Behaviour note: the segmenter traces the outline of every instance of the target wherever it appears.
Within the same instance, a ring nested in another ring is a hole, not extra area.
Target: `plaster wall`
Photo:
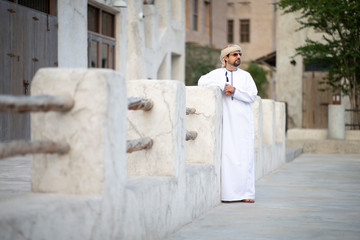
[[[292,140],[324,140],[328,139],[328,129],[289,129],[287,133],[287,139]],[[348,140],[360,140],[360,130],[345,130],[345,139]]]
[[[75,99],[75,107],[68,113],[48,113],[34,114],[33,133],[37,140],[48,139],[68,142],[71,146],[70,152],[64,156],[41,154],[34,157],[32,170],[33,192],[0,199],[0,230],[2,239],[123,239],[164,239],[175,231],[220,203],[220,181],[221,131],[222,127],[221,108],[222,104],[220,90],[215,88],[186,87],[178,81],[148,80],[126,81],[124,76],[111,70],[57,69],[43,69],[36,74],[32,91],[35,94],[68,95]],[[281,154],[286,152],[274,138],[273,142],[266,144],[257,144],[257,163],[258,179],[282,164]],[[151,135],[154,141],[153,149],[144,151],[135,158],[129,154],[125,154],[126,139],[131,136],[141,137]],[[135,97],[147,97],[154,100],[154,107],[148,114],[140,110],[137,115],[126,111],[128,93]],[[275,122],[279,113],[284,118],[285,112],[279,111],[274,112],[274,107],[267,110],[268,114],[275,117],[262,116],[263,101],[258,98],[254,110],[256,118],[265,118]],[[199,138],[185,143],[185,133],[187,129],[197,131]],[[260,119],[255,124],[255,135],[261,135],[269,129],[261,130]],[[185,116],[186,105],[197,108],[196,114]],[[197,155],[193,152],[200,150],[210,154]],[[131,161],[139,161],[144,163],[136,165]],[[141,173],[137,175],[138,168],[144,168]],[[258,142],[263,136],[255,136]],[[280,126],[272,123],[268,126]],[[200,94],[208,97],[200,98]],[[278,132],[271,128],[272,133]],[[187,155],[186,150],[193,154]]]
[[[122,100],[126,95],[122,76],[110,70],[64,69],[40,69],[36,74],[32,86],[32,95],[49,95],[70,97],[75,100],[75,105],[70,112],[62,113],[57,112],[41,113],[35,113],[31,115],[31,140],[49,140],[65,142],[71,146],[70,153],[63,155],[34,155],[32,163],[32,192],[64,193],[69,194],[100,194],[106,190],[104,183],[121,181],[113,179],[120,177],[123,181],[126,175],[118,175],[124,165],[123,161],[116,161],[114,157],[125,160],[125,156],[123,153],[125,149],[124,140],[120,135],[113,135],[111,131],[120,132],[125,131],[125,123],[121,113],[126,111],[127,106]],[[114,166],[112,170],[104,165]]]
[[[226,15],[227,5],[226,1],[220,0],[211,0],[211,11],[210,30],[211,31],[207,32],[206,21],[206,16],[205,1],[198,1],[198,30],[194,30],[193,25],[193,16],[194,10],[193,1],[187,1],[188,3],[186,11],[187,11],[187,17],[186,38],[186,42],[192,42],[197,43],[201,45],[205,45],[212,46],[218,49],[224,48],[227,44],[227,40]]]
[[[142,1],[128,1],[127,16],[127,37],[126,70],[126,80],[143,79],[173,79],[184,83],[185,69],[185,28],[184,24],[185,18],[185,3],[183,0],[174,2],[169,0],[157,1],[153,4],[143,4]],[[175,15],[171,14],[176,11]]]
[[[70,0],[62,0],[57,2],[58,6],[58,65],[60,67],[74,68],[75,67],[87,68],[88,64],[87,53],[87,44],[87,0],[72,1]]]
[[[79,1],[58,1],[58,20],[59,24],[58,41],[59,67],[75,67],[88,68],[88,53],[87,40],[88,36],[87,21],[87,4],[90,3],[108,11],[115,15],[115,27],[116,48],[115,67],[116,71],[125,74],[127,80],[138,79],[174,79],[184,83],[185,69],[185,1],[174,1],[170,0],[156,1],[152,4],[144,4],[143,1],[127,1],[127,7],[123,8],[113,7],[113,1],[101,0],[83,0]]]
[[[276,91],[277,101],[282,101],[287,103],[288,115],[288,128],[297,128],[301,127],[302,121],[302,86],[303,60],[301,56],[294,56],[296,52],[295,48],[300,46],[305,40],[305,35],[303,31],[294,31],[299,28],[299,25],[295,19],[296,15],[290,14],[283,15],[281,11],[277,11],[277,30],[276,34],[277,50],[276,67],[277,65],[276,84]],[[291,60],[296,60],[296,65],[291,64]]]
[[[204,87],[190,86],[192,87],[186,87],[186,106],[190,108],[195,108],[196,112],[187,116],[186,119],[186,131],[196,131],[200,133],[197,137],[195,141],[187,141],[185,146],[186,148],[186,159],[187,163],[201,164],[209,164],[220,165],[217,161],[221,158],[220,153],[217,149],[221,149],[221,139],[214,137],[222,135],[222,106],[221,101],[222,97],[221,92],[216,89]],[[203,149],[204,147],[209,150],[205,151],[199,151],[199,149]],[[207,98],[207,102],[203,100]]]
[[[264,99],[261,101],[262,109],[262,118],[267,120],[262,120],[262,146],[259,150],[261,156],[258,161],[261,167],[256,174],[257,177],[261,177],[274,170],[278,168],[286,162],[286,157],[285,153],[286,149],[285,142],[285,104],[269,99]],[[260,170],[263,174],[261,176]]]
[[[304,29],[297,31],[300,26],[296,19],[300,15],[297,13],[284,14],[279,9],[277,12],[277,25],[276,40],[277,44],[276,69],[276,100],[282,102],[286,102],[288,111],[288,128],[301,128],[303,123],[303,98],[304,94],[312,94],[308,92],[304,92],[303,85],[303,78],[307,77],[309,74],[305,73],[304,70],[303,58],[300,56],[295,56],[297,47],[304,45],[306,38],[317,41],[322,41],[323,34],[316,32],[312,29]],[[291,63],[292,59],[295,62]]]
[[[112,1],[106,0],[89,0],[71,1],[65,0],[67,1],[57,1],[58,15],[58,67],[74,68],[77,67],[84,68],[88,68],[88,34],[87,5],[90,3],[105,10],[110,12],[115,15],[115,23],[116,27],[115,30],[116,46],[115,55],[116,53],[115,69],[124,74],[126,73],[126,60],[127,47],[125,43],[127,42],[127,8],[118,8],[112,6]]]
[[[228,0],[227,13],[227,20],[233,20],[233,33],[234,43],[238,44],[242,47],[243,53],[242,61],[249,62],[265,55],[275,50],[275,36],[276,32],[275,30],[276,16],[273,4],[274,0],[258,0],[240,1]],[[240,37],[240,20],[246,20],[250,20],[250,42],[241,42]]]
[[[147,151],[138,151],[127,155],[127,166],[129,175],[148,176],[179,176],[185,158],[184,154],[185,134],[185,85],[177,81],[165,80],[161,81],[155,80],[135,80],[127,82],[127,87],[129,96],[150,99],[154,102],[153,108],[149,111],[129,111],[127,117],[128,121],[127,136],[128,139],[135,139],[145,137],[149,137],[152,139],[156,139],[152,148]]]
[[[264,170],[263,165],[264,165],[263,146],[263,118],[262,101],[261,99],[258,95],[256,100],[252,105],[254,117],[254,136],[255,158],[255,178],[256,180],[261,178],[264,174]]]

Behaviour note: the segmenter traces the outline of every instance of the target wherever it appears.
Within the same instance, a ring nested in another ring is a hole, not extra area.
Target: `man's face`
[[[227,56],[225,56],[225,61],[226,59],[227,63],[233,66],[237,67],[241,64],[241,60],[240,58],[242,54],[241,55],[240,51],[236,51],[231,53]]]

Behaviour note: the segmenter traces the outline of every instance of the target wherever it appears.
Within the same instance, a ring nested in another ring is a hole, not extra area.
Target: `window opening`
[[[233,43],[233,20],[228,20],[227,25],[228,25],[227,28],[228,32],[227,30],[227,39],[228,43]]]
[[[248,20],[240,20],[240,42],[250,42],[250,20],[246,19]]]
[[[88,54],[89,58],[88,67],[91,68],[108,68],[115,69],[115,47],[116,43],[115,34],[115,15],[93,5],[88,5]]]

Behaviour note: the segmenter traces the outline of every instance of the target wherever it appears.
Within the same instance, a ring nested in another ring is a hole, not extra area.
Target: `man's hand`
[[[225,87],[224,92],[226,96],[228,96],[232,95],[235,91],[235,87],[231,86],[230,84],[226,84]]]

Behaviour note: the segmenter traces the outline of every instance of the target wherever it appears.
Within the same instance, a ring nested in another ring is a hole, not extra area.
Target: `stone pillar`
[[[263,149],[262,147],[263,155],[263,173],[264,175],[270,172],[274,169],[276,158],[276,150],[275,145],[276,133],[275,128],[276,130],[275,105],[275,101],[268,99],[262,99],[263,125]]]
[[[83,194],[100,195],[120,190],[125,183],[126,177],[126,148],[126,122],[127,102],[125,81],[121,75],[111,70],[61,69],[42,69],[37,72],[32,83],[32,95],[39,95],[44,94],[60,96],[69,96],[74,99],[75,105],[71,111],[63,113],[56,112],[40,113],[32,113],[31,118],[31,140],[49,140],[65,142],[69,144],[71,148],[69,153],[64,155],[50,154],[34,154],[31,169],[32,192],[40,192],[74,194]]]
[[[345,137],[345,110],[344,105],[329,105],[328,108],[328,138],[331,139],[344,139]]]
[[[286,162],[286,145],[285,126],[286,122],[285,120],[286,116],[285,107],[285,103],[281,102],[275,102],[275,124],[276,130],[275,128],[276,136],[275,140],[276,154],[277,154],[276,158],[276,162],[274,166],[274,168],[278,168],[279,167],[284,163]]]
[[[267,144],[272,145],[275,141],[276,137],[276,133],[275,131],[276,127],[275,116],[275,102],[272,100],[267,99],[263,99],[262,101],[263,119],[263,144]]]
[[[184,170],[185,158],[185,116],[186,112],[185,99],[185,88],[184,84],[177,81],[167,80],[132,80],[127,82],[128,97],[139,97],[153,100],[154,106],[149,112],[139,111],[128,111],[128,133],[127,138],[128,140],[146,137],[153,139],[153,145],[151,149],[144,151],[139,151],[127,154],[127,170],[129,175],[144,176],[179,176],[179,173]]]
[[[263,157],[263,150],[262,152],[263,146],[263,118],[262,101],[261,99],[258,95],[256,100],[252,105],[254,117],[254,136],[255,158],[255,178],[256,180],[264,176],[263,167],[264,158]]]
[[[58,3],[58,26],[59,24],[58,33],[58,66],[60,67],[83,68],[87,68],[88,64],[88,52],[87,54],[88,47],[87,41],[88,37],[87,20],[87,0],[78,0],[74,1],[70,0],[59,0]]]
[[[194,87],[186,87],[186,107],[195,108],[196,110],[195,114],[188,115],[186,118],[186,130],[191,131],[197,131],[197,138],[193,141],[187,141],[185,145],[186,147],[186,163],[193,163],[212,164],[216,166],[220,166],[222,135],[222,96],[220,90],[217,88],[203,87],[192,86]]]
[[[281,143],[285,143],[285,119],[286,115],[285,110],[285,103],[279,102],[275,102],[275,106],[276,124],[276,142]]]

